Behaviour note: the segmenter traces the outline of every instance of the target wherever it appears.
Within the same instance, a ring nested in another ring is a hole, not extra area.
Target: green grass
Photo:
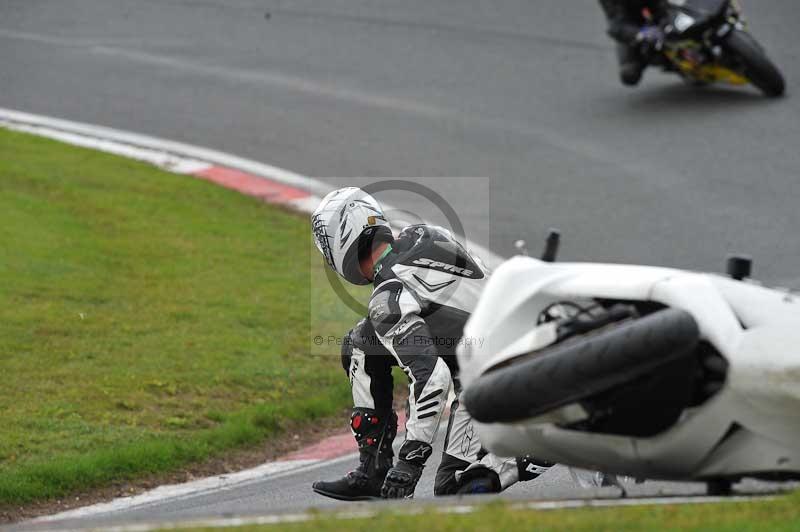
[[[673,530],[707,532],[794,531],[800,530],[800,492],[773,500],[684,505],[591,508],[540,511],[514,509],[502,501],[487,504],[471,514],[444,514],[431,509],[417,515],[408,515],[387,511],[375,517],[360,519],[338,519],[327,513],[321,513],[314,519],[306,522],[275,525],[236,527],[236,531],[254,531],[267,532],[277,528],[289,532],[319,532],[343,530],[356,531],[406,532],[410,530],[423,530],[427,532],[504,531],[534,530],[539,531],[669,531]]]
[[[338,302],[325,280],[320,258],[313,248],[307,219],[205,182],[160,171],[150,165],[0,129],[0,406],[0,504],[36,501],[151,473],[169,471],[229,449],[254,444],[278,433],[288,422],[332,415],[349,403],[349,390],[339,363],[337,345],[314,346],[313,336],[343,334],[358,318]]]

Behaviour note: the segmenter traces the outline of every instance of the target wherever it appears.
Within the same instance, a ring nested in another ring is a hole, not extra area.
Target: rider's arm
[[[380,340],[396,359],[409,378],[409,414],[406,426],[406,442],[414,441],[429,444],[433,442],[451,385],[451,376],[447,365],[438,355],[435,340],[428,325],[420,315],[421,311],[420,303],[411,290],[398,279],[391,279],[379,285],[373,294],[369,306],[369,317]],[[401,448],[400,458],[405,457]]]
[[[636,22],[631,21],[623,1],[615,0],[599,0],[608,20],[608,34],[616,41],[627,44],[636,40],[640,27]]]

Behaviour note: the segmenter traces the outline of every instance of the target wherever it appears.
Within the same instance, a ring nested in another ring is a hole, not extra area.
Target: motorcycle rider
[[[620,69],[620,78],[623,84],[630,86],[634,86],[638,84],[647,65],[650,55],[660,50],[663,44],[664,33],[656,23],[659,19],[663,9],[661,0],[599,0],[608,21],[608,35],[617,42],[617,50]]]
[[[328,193],[312,216],[314,241],[330,267],[346,280],[357,285],[374,284],[367,315],[348,334],[342,348],[342,365],[351,382],[354,406],[349,424],[359,447],[360,465],[339,480],[315,482],[313,488],[316,493],[342,500],[412,497],[431,450],[452,386],[459,393],[455,349],[463,334],[463,325],[477,302],[477,297],[488,277],[486,268],[445,230],[439,227],[420,224],[407,227],[395,238],[378,202],[360,188],[348,187]],[[535,478],[550,466],[527,458],[503,459],[484,452],[472,428],[471,418],[455,399],[452,403],[443,456],[435,479],[434,493],[438,495],[461,493],[498,492],[517,481]],[[405,440],[399,450],[399,461],[394,465],[392,443],[397,433],[397,417],[392,408],[393,391],[392,366],[400,366],[410,379]]]

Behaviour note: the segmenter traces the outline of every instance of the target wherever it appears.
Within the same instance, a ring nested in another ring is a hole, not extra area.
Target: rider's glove
[[[410,462],[400,460],[394,467],[389,470],[385,478],[381,491],[382,498],[412,498],[414,493],[415,488],[422,474],[423,466]]]
[[[648,25],[641,28],[636,37],[636,42],[639,43],[648,50],[659,51],[663,48],[664,38],[665,35],[663,30],[657,26]]]

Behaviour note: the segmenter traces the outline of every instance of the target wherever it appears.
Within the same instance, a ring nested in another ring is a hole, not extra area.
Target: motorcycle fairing
[[[702,83],[725,83],[733,85],[745,85],[749,83],[748,79],[738,72],[716,61],[705,61],[702,43],[714,20],[725,18],[728,7],[733,4],[728,0],[670,0],[663,24],[668,30],[670,39],[664,49],[664,55],[669,61],[685,78]]]
[[[675,49],[664,50],[664,54],[679,70],[686,78],[704,83],[727,83],[733,85],[745,85],[750,82],[742,75],[730,69],[718,64],[698,64],[680,56],[678,51],[679,47]]]
[[[461,377],[465,386],[504,356],[507,360],[532,344],[521,340],[535,328],[536,316],[548,304],[562,300],[598,298],[629,301],[654,301],[692,313],[703,337],[729,362],[728,377],[722,389],[701,405],[687,409],[672,427],[653,437],[634,437],[587,432],[562,427],[581,417],[580,405],[568,405],[539,417],[515,423],[475,424],[486,447],[497,454],[509,456],[532,453],[546,459],[579,467],[651,478],[686,479],[769,471],[800,472],[800,320],[800,301],[783,293],[713,275],[662,268],[604,264],[548,263],[525,257],[515,257],[499,267],[488,284],[475,311],[465,327],[465,335],[483,340],[459,350]],[[535,340],[545,344],[548,333]]]
[[[708,19],[720,15],[726,7],[730,4],[730,0],[668,0],[667,4],[669,8],[685,12],[693,16],[701,23]]]

